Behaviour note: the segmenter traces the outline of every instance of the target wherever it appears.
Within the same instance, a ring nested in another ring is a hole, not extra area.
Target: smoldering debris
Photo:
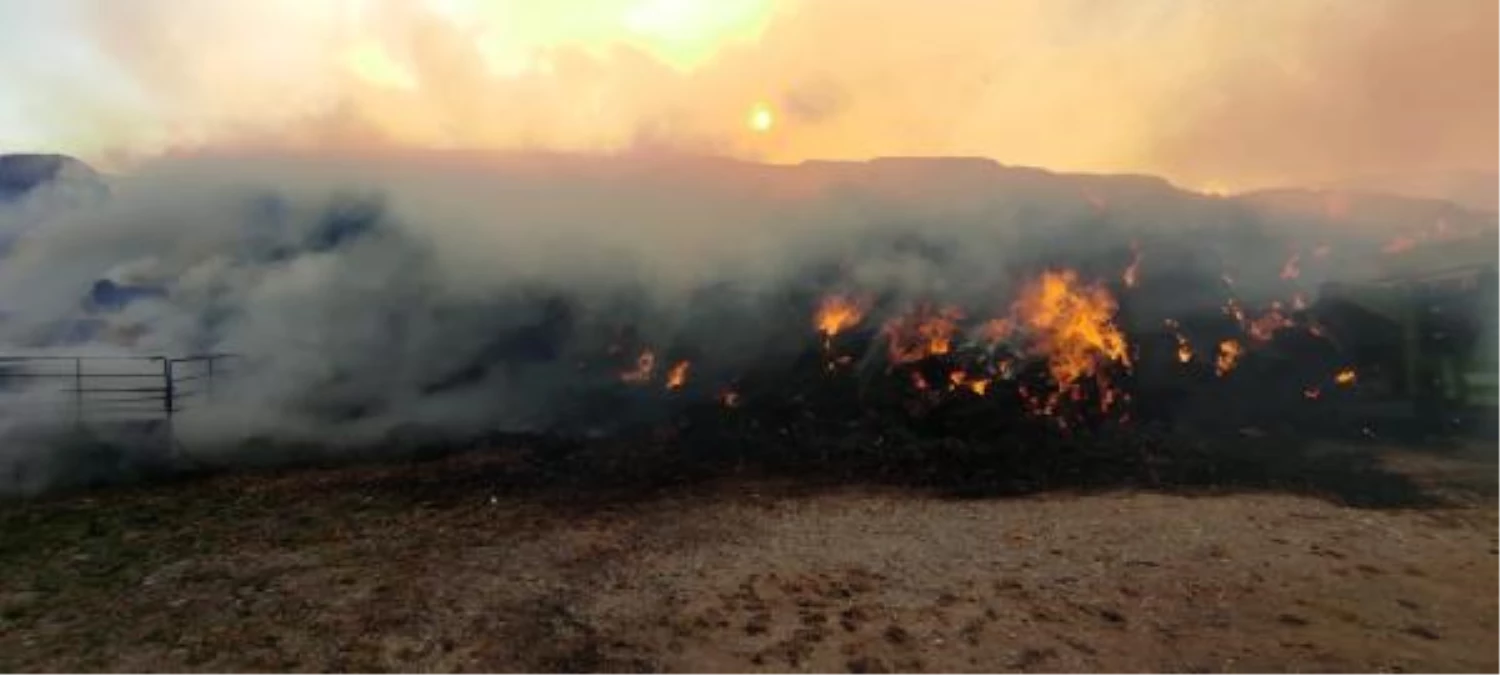
[[[1319,409],[1358,392],[1338,374],[1361,365],[1315,317],[1319,283],[1357,273],[1405,233],[1393,222],[1362,222],[1347,209],[1311,210],[1264,195],[1248,200],[1191,194],[1154,179],[1053,174],[972,160],[902,160],[781,167],[702,159],[414,154],[377,158],[203,158],[159,163],[113,184],[110,198],[62,210],[18,235],[0,270],[0,340],[14,353],[235,354],[243,363],[212,399],[173,416],[174,455],[200,465],[254,464],[274,447],[322,457],[351,456],[394,444],[456,447],[493,434],[527,433],[566,438],[617,437],[712,420],[778,429],[778,416],[805,416],[844,426],[875,418],[929,437],[1076,437],[1136,426],[1221,421],[1220,426],[1327,420]],[[1435,203],[1447,237],[1493,233],[1495,216]],[[824,317],[832,297],[846,300],[843,318]],[[12,468],[36,463],[24,453],[6,460]],[[25,386],[8,381],[8,395],[26,397]]]

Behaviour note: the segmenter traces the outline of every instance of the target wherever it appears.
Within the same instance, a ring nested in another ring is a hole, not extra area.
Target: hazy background
[[[1369,186],[1442,196],[1466,189],[1492,201],[1493,181],[1457,170],[1493,170],[1497,162],[1496,3],[1489,0],[1275,0],[1244,2],[1172,0],[792,0],[347,0],[312,2],[301,0],[0,0],[0,150],[63,150],[105,166],[126,167],[139,157],[218,146],[377,147],[586,150],[672,149],[777,161],[905,155],[974,155],[1064,170],[1157,173],[1192,189],[1227,190],[1290,184]]]

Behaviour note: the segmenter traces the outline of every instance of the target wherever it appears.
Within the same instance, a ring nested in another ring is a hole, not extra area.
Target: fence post
[[[74,372],[75,387],[74,391],[75,395],[75,423],[80,424],[82,423],[84,400],[83,402],[82,362],[82,358],[74,358],[75,367]]]
[[[172,359],[163,356],[164,397],[165,412],[168,418],[172,417],[174,410],[174,385],[173,378]]]

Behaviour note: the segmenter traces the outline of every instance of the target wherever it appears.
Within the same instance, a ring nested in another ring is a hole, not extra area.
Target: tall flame
[[[1125,338],[1112,321],[1118,305],[1107,289],[1100,285],[1085,285],[1072,270],[1047,271],[1024,288],[1012,309],[1033,335],[1034,349],[1048,358],[1050,372],[1060,387],[1070,386],[1083,377],[1094,374],[1103,361],[1110,361],[1129,365]]]

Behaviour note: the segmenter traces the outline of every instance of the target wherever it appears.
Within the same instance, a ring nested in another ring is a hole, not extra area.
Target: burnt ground
[[[706,468],[661,463],[653,453],[602,442],[539,449],[522,441],[428,460],[203,476],[150,486],[118,487],[0,504],[0,670],[306,670],[1091,671],[1496,671],[1497,667],[1496,451],[1493,440],[1426,448],[1357,440],[1306,442],[1290,455],[1286,439],[1251,433],[1198,451],[1209,459],[1190,466],[1150,465],[1114,480],[1071,480],[1055,471],[1008,483],[1010,468],[964,457],[894,462],[885,474],[835,461],[748,463],[728,452]]]

